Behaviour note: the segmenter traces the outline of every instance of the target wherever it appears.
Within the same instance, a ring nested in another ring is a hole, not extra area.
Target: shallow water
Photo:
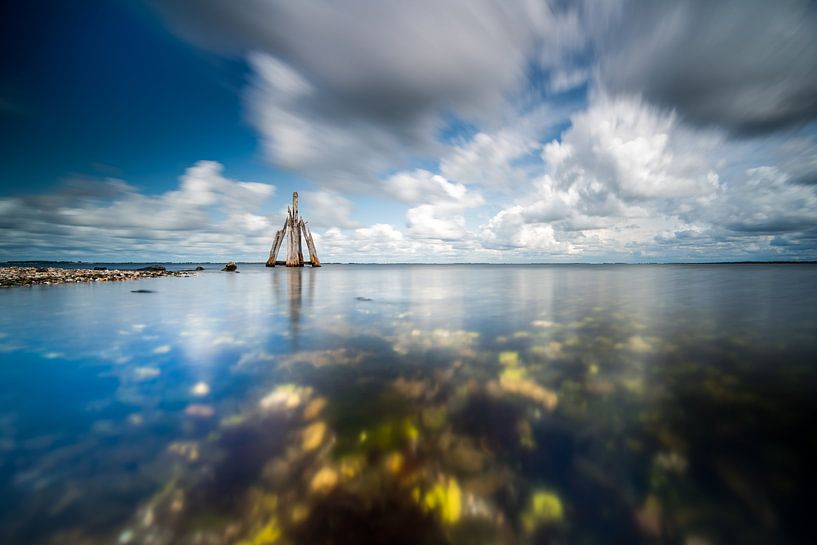
[[[492,543],[675,543],[689,545],[741,543],[810,543],[817,440],[814,428],[817,342],[817,265],[555,266],[328,266],[315,270],[241,265],[237,275],[211,269],[191,278],[159,278],[132,282],[11,288],[0,293],[0,544],[47,544]]]

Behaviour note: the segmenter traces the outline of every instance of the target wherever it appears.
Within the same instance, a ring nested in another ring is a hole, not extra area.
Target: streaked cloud
[[[154,4],[174,33],[206,53],[243,59],[247,72],[240,96],[246,121],[255,131],[264,160],[303,181],[302,208],[316,235],[322,260],[353,261],[596,261],[762,259],[817,259],[817,97],[817,10],[807,0],[747,0],[656,2],[645,0],[576,1],[491,0],[415,1],[348,0],[341,2],[171,0]],[[158,193],[145,191],[137,180],[75,180],[48,195],[0,197],[1,251],[11,257],[28,250],[52,256],[55,243],[65,257],[104,248],[114,258],[135,248],[154,257],[261,259],[282,219],[262,206],[275,187],[225,178],[218,163],[203,161],[186,170],[177,187]]]

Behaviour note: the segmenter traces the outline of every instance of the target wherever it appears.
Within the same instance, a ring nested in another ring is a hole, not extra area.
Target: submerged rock
[[[299,406],[305,399],[309,397],[309,390],[292,384],[284,384],[277,387],[259,401],[259,407],[264,410],[292,409]]]
[[[327,492],[336,486],[338,481],[338,473],[332,468],[327,466],[320,469],[314,476],[310,482],[310,489],[314,492]]]
[[[308,452],[317,449],[322,443],[327,431],[327,424],[321,421],[315,422],[317,423],[312,424],[305,429],[303,433],[302,446],[303,450]]]
[[[553,391],[539,385],[529,378],[525,370],[521,368],[507,368],[500,376],[499,385],[501,389],[508,393],[522,396],[537,402],[541,404],[547,411],[554,411],[558,402],[558,395]]]
[[[166,267],[159,265],[150,265],[136,270],[142,271],[146,271],[159,272],[166,271]]]
[[[304,410],[303,418],[307,420],[311,420],[317,417],[323,410],[326,406],[328,402],[325,398],[316,398],[308,403]]]

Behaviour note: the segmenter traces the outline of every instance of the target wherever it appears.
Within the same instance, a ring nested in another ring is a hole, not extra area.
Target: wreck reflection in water
[[[241,266],[241,275],[207,272],[196,277],[139,281],[157,294],[133,294],[135,283],[46,287],[0,291],[4,313],[0,319],[0,539],[9,544],[160,544],[641,543],[703,544],[812,542],[810,500],[817,446],[813,427],[817,317],[817,268],[808,265],[718,266],[330,266],[317,270]]]

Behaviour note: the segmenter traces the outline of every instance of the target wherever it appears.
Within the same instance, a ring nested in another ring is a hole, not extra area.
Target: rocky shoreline
[[[169,276],[190,276],[190,272],[182,271],[168,271],[161,267],[150,267],[145,270],[131,270],[69,269],[54,267],[0,267],[0,288],[19,286],[44,285],[49,285],[71,283],[105,282],[132,280]]]

